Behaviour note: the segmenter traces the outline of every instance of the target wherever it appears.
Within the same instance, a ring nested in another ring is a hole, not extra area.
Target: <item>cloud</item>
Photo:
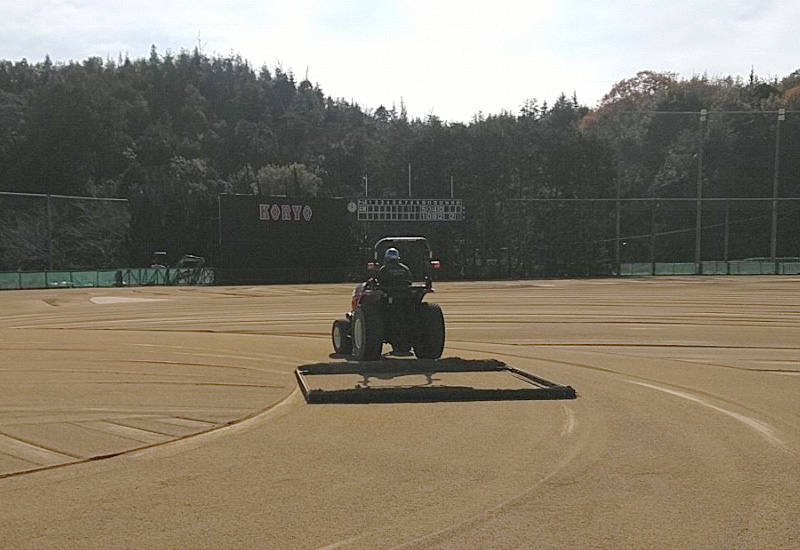
[[[549,41],[559,53],[564,64],[592,68],[599,82],[591,84],[598,88],[600,82],[606,87],[641,70],[673,71],[687,77],[697,74],[713,76],[744,75],[753,65],[761,74],[789,73],[795,61],[787,53],[793,49],[796,40],[789,26],[800,17],[800,5],[790,0],[773,1],[719,0],[665,2],[649,0],[628,1],[616,0],[591,4],[578,0],[564,3],[553,25]]]
[[[785,75],[797,69],[795,24],[800,18],[800,3],[790,0],[608,0],[496,0],[492,2],[469,0],[306,0],[253,2],[244,0],[145,1],[120,3],[95,0],[34,0],[26,2],[0,0],[0,59],[40,61],[48,53],[54,61],[82,60],[90,56],[115,59],[119,54],[145,58],[154,44],[160,53],[203,46],[208,55],[240,54],[256,67],[278,65],[320,84],[327,95],[353,100],[367,108],[396,105],[403,99],[413,117],[434,114],[446,120],[468,121],[475,113],[517,112],[526,99],[552,102],[560,93],[577,93],[579,101],[592,105],[618,81],[646,69],[677,72],[681,74],[746,75],[752,65],[760,75]]]
[[[329,37],[338,36],[348,40],[368,37],[375,40],[381,40],[385,32],[394,28],[406,26],[405,15],[394,2],[377,2],[373,0],[341,0],[337,2],[319,2],[308,15],[314,23],[315,28]]]

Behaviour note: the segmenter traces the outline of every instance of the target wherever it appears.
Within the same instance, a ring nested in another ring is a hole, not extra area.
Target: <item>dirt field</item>
[[[800,277],[611,279],[439,284],[434,298],[443,306],[447,324],[446,358],[495,359],[577,389],[577,400],[347,405],[307,405],[292,374],[297,366],[331,361],[330,323],[349,307],[351,285],[7,291],[0,293],[0,548],[559,548],[797,549],[800,543]]]

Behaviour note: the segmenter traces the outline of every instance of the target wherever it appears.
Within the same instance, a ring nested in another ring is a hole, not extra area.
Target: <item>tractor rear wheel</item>
[[[444,350],[445,338],[445,326],[443,314],[439,305],[434,303],[421,302],[418,312],[419,328],[420,330],[417,342],[414,347],[415,354],[418,358],[431,359],[436,359],[440,358]]]
[[[352,319],[351,331],[352,337],[352,349],[355,359],[361,361],[371,361],[380,359],[382,350],[383,340],[383,319],[379,311],[375,308],[367,308],[360,306],[355,309]]]

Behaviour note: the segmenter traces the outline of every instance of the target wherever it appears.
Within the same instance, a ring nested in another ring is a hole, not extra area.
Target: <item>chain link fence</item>
[[[27,271],[43,271],[111,268],[126,264],[128,253],[128,238],[131,218],[127,199],[104,198],[0,192],[0,271],[20,270]]]
[[[518,196],[483,205],[465,204],[464,221],[456,224],[403,226],[402,231],[429,236],[442,263],[442,279],[468,279],[637,275],[742,274],[797,274],[800,255],[800,112],[781,109],[757,111],[701,111],[624,113],[615,137],[617,176],[597,190],[576,185],[573,197],[554,197],[549,187],[521,181]],[[147,219],[133,219],[126,200],[0,193],[0,271],[15,271],[1,277],[15,288],[66,286],[114,286],[119,265],[126,265],[133,249],[145,241],[129,243],[132,225],[147,226]],[[349,269],[280,268],[275,263],[247,272],[236,262],[201,280],[232,281],[315,282],[358,278],[360,266]],[[398,231],[397,227],[372,224],[363,228],[363,244],[358,226],[351,247],[368,247],[375,238]],[[125,269],[124,284],[159,282],[159,275]]]
[[[42,289],[49,288],[83,288],[106,287],[147,286],[165,286],[212,285],[216,283],[214,269],[202,267],[200,268],[142,268],[109,270],[78,271],[6,272],[0,274],[0,290]]]

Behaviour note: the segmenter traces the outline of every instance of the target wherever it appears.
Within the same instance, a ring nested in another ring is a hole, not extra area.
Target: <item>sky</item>
[[[800,19],[800,2],[793,0],[261,0],[125,1],[103,0],[0,0],[0,60],[39,62],[48,54],[53,62],[82,61],[95,55],[105,59],[148,57],[153,44],[160,54],[200,48],[208,55],[239,55],[257,69],[279,67],[320,86],[326,96],[345,99],[369,110],[405,106],[410,116],[423,118],[432,115],[448,122],[468,122],[478,114],[517,113],[527,100],[552,103],[560,94],[575,95],[580,103],[594,108],[615,83],[644,70],[673,72],[686,79],[695,75],[748,77],[752,69],[761,79],[782,78],[800,68],[797,23]]]

